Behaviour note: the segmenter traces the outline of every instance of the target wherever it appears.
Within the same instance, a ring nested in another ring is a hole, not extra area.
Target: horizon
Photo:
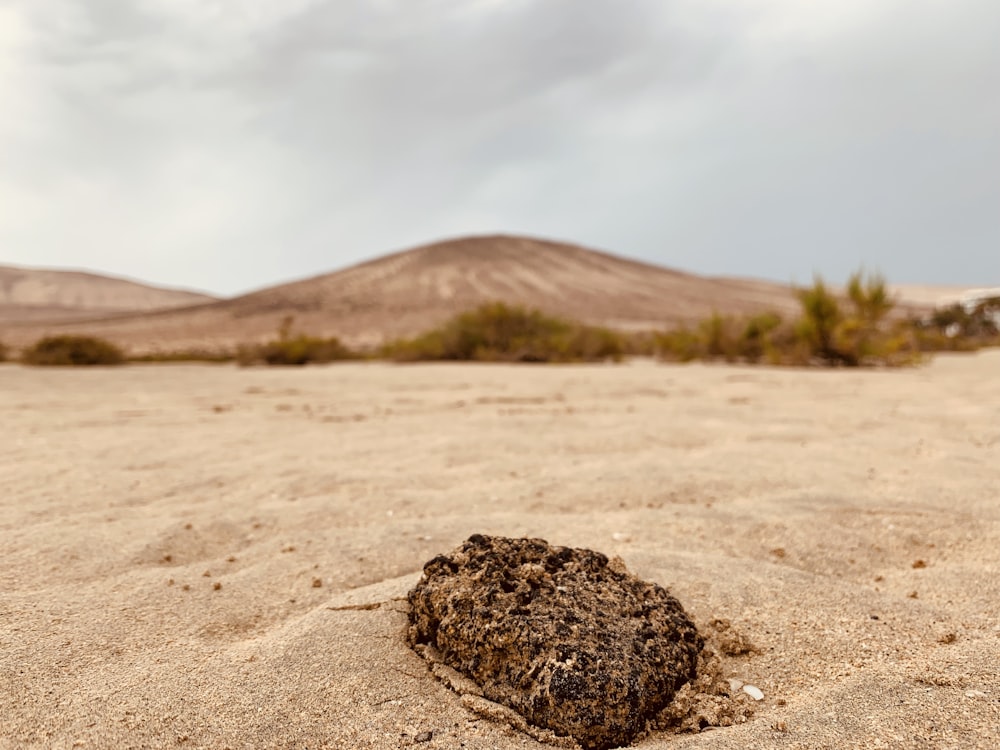
[[[817,278],[836,287],[845,284],[850,273],[861,271],[881,275],[890,286],[936,288],[944,291],[1000,288],[1000,276],[995,284],[980,281],[958,282],[953,283],[891,278],[880,270],[863,264],[836,279],[817,272],[805,279],[779,278],[742,274],[705,274],[685,268],[664,265],[655,261],[573,241],[500,232],[478,234],[460,235],[390,250],[333,268],[304,275],[278,279],[231,293],[218,292],[205,286],[164,283],[156,279],[143,278],[109,269],[80,266],[76,267],[0,262],[0,266],[28,271],[80,273],[173,291],[203,294],[222,300],[235,298],[272,288],[341,272],[360,265],[428,246],[464,239],[499,237],[513,237],[567,245],[614,256],[626,260],[644,263],[667,270],[691,274],[705,278],[742,279],[801,287],[810,284]]]

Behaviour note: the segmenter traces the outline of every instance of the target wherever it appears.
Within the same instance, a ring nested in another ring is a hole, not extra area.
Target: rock
[[[669,703],[680,687],[694,677],[703,640],[680,604],[661,586],[640,580],[628,572],[621,561],[590,550],[552,546],[543,540],[490,537],[476,534],[451,554],[438,556],[425,565],[423,578],[409,594],[411,625],[407,634],[411,645],[429,644],[438,650],[445,663],[474,681],[488,700],[507,706],[532,724],[575,739],[586,750],[600,750],[625,745],[646,729],[646,722]]]

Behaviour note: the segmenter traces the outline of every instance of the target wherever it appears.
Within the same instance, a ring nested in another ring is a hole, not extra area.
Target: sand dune
[[[647,364],[555,367],[350,365],[287,371],[187,365],[47,372],[0,365],[0,485],[0,717],[0,747],[540,748],[544,745],[466,710],[405,645],[405,596],[425,561],[476,532],[537,537],[619,555],[635,573],[669,587],[699,623],[726,617],[761,649],[757,656],[727,658],[726,671],[760,687],[765,695],[752,722],[679,738],[655,733],[638,743],[641,748],[994,748],[1000,745],[1000,475],[999,352],[989,351],[903,371],[809,371]]]
[[[227,345],[271,337],[286,316],[294,316],[297,328],[318,335],[335,335],[354,345],[368,345],[393,337],[416,334],[480,303],[498,300],[522,304],[591,323],[626,328],[659,328],[671,322],[700,319],[715,311],[735,313],[794,309],[795,302],[789,286],[761,281],[699,277],[566,244],[515,237],[498,236],[451,240],[389,255],[341,271],[270,288],[232,299],[192,308],[62,326],[59,330],[96,333],[135,350]],[[43,327],[33,325],[10,329],[11,340],[21,344],[38,336]]]

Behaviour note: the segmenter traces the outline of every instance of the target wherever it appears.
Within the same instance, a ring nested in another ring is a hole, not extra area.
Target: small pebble
[[[970,690],[965,693],[965,697],[972,699],[983,699],[987,697],[987,695],[985,692],[977,690]]]
[[[730,678],[728,681],[730,689],[730,693],[734,694],[738,691],[743,687],[745,683],[743,681],[736,678]]]
[[[763,700],[764,696],[763,692],[757,687],[753,685],[745,684],[742,689],[745,693],[755,700],[759,701]]]
[[[428,742],[433,738],[433,731],[425,731],[416,735],[415,742],[419,743],[423,743]]]

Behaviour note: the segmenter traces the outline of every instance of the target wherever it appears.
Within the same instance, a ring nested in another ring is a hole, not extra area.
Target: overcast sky
[[[79,267],[227,294],[332,270],[394,250],[464,233],[521,233],[570,241],[695,272],[808,281],[816,271],[835,281],[863,263],[894,281],[1000,285],[1000,4],[997,0],[0,0],[0,264]]]

